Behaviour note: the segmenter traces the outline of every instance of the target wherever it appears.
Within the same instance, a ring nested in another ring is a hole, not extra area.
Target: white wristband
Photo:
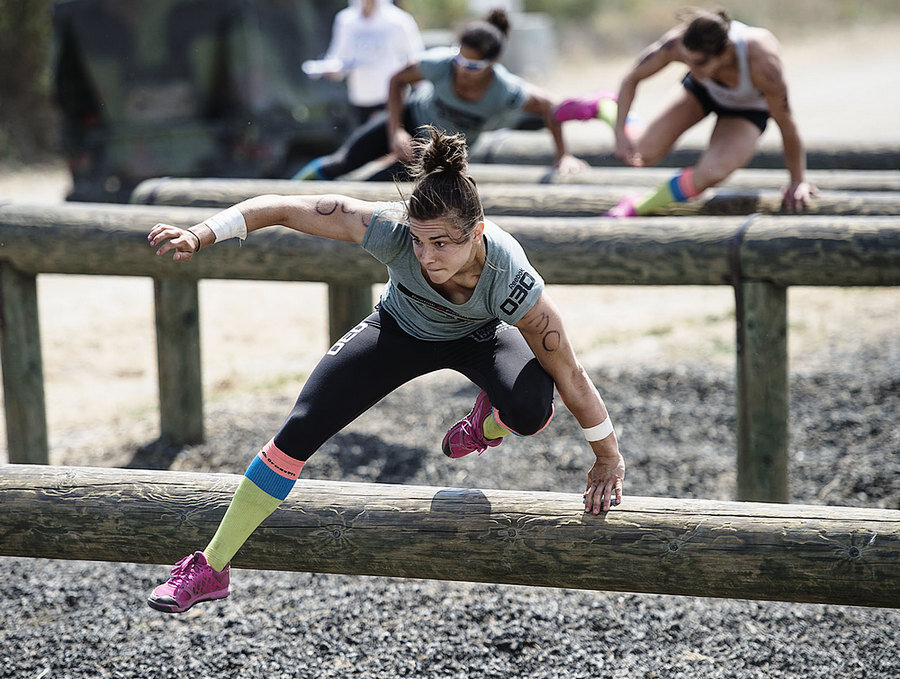
[[[216,244],[220,241],[236,237],[242,240],[246,238],[247,234],[247,228],[245,220],[238,207],[232,206],[225,210],[214,215],[206,220],[205,223],[214,234]]]
[[[586,440],[590,442],[600,441],[613,433],[614,429],[610,418],[607,415],[607,418],[597,425],[589,428],[583,428],[582,430]]]

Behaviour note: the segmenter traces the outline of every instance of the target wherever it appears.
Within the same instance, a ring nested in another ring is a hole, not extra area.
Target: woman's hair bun
[[[490,11],[485,20],[489,23],[497,28],[502,33],[504,37],[508,37],[511,26],[510,18],[506,10],[499,8],[495,8]]]
[[[464,138],[459,134],[450,135],[432,126],[423,126],[427,133],[427,137],[417,137],[414,143],[416,155],[416,161],[412,168],[414,177],[420,177],[436,172],[442,172],[453,173],[462,175],[467,171],[468,163],[468,149]]]

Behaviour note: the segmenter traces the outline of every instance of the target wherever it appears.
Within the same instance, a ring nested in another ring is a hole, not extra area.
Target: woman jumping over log
[[[151,607],[166,612],[183,612],[199,601],[221,598],[229,594],[229,562],[250,534],[288,495],[308,458],[328,439],[392,391],[418,376],[449,367],[463,374],[481,389],[470,412],[446,431],[441,447],[446,457],[457,458],[498,446],[509,433],[527,437],[543,430],[552,418],[554,386],[580,425],[595,457],[587,475],[584,510],[597,514],[621,502],[625,464],[604,402],[575,356],[559,314],[518,242],[494,223],[486,220],[476,186],[467,172],[467,150],[463,137],[428,128],[416,143],[416,159],[408,168],[416,181],[406,203],[373,203],[342,196],[259,196],[240,203],[186,230],[166,224],[156,224],[147,238],[160,256],[171,252],[176,261],[185,262],[213,243],[272,225],[282,225],[310,235],[357,243],[388,267],[389,278],[376,309],[329,350],[304,384],[295,406],[281,428],[252,461],[210,545],[177,563],[168,582],[156,588],[148,599]]]
[[[632,167],[654,165],[667,154],[681,135],[712,112],[718,116],[708,146],[694,167],[685,168],[648,195],[626,197],[607,214],[618,218],[652,214],[675,202],[684,202],[726,179],[733,171],[746,165],[753,155],[770,116],[780,128],[789,182],[783,193],[783,205],[787,212],[801,212],[816,191],[805,179],[806,165],[805,152],[790,105],[777,39],[767,29],[751,27],[730,19],[726,12],[713,13],[693,9],[680,23],[643,51],[636,64],[623,78],[618,95],[605,93],[586,98],[567,99],[557,109],[555,115],[561,121],[599,117],[614,127],[617,157]],[[682,81],[683,86],[670,103],[642,131],[628,129],[629,114],[639,82],[655,74],[672,62],[682,62],[690,68]]]
[[[426,51],[419,60],[395,74],[390,81],[387,112],[376,115],[355,131],[336,152],[312,161],[293,176],[299,180],[332,180],[390,153],[397,162],[382,173],[402,178],[403,164],[411,159],[412,136],[425,125],[433,125],[450,133],[461,133],[471,147],[483,131],[500,127],[518,112],[531,113],[542,116],[556,147],[555,167],[563,174],[581,170],[587,164],[568,153],[559,122],[553,117],[554,103],[547,93],[508,71],[498,62],[507,40],[510,24],[506,11],[492,10],[485,21],[472,22],[461,33],[459,48],[439,47]]]

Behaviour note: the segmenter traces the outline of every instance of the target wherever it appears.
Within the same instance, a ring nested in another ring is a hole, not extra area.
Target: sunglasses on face
[[[491,66],[492,62],[491,60],[483,59],[469,59],[463,56],[461,53],[457,52],[454,56],[453,60],[456,65],[463,69],[471,71],[478,71],[483,70]]]

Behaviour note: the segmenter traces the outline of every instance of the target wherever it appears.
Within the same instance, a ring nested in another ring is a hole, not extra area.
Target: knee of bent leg
[[[547,376],[546,380],[525,387],[514,389],[504,400],[503,404],[498,407],[498,415],[502,425],[519,435],[528,436],[537,433],[547,426],[553,414],[553,381]]]

